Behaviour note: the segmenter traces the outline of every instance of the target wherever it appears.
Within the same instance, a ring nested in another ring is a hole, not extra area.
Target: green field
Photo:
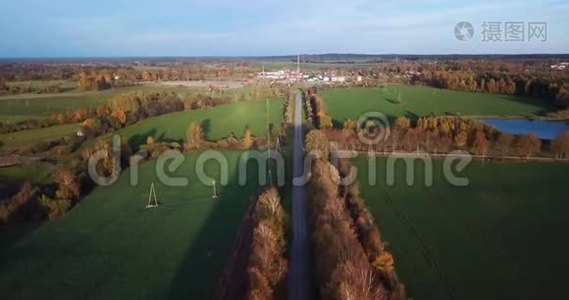
[[[101,104],[106,103],[119,94],[126,90],[107,90],[109,91],[85,92],[73,92],[57,94],[26,94],[0,97],[0,121],[17,121],[34,118],[49,117],[52,113],[76,110],[82,108],[94,108]]]
[[[140,181],[138,186],[131,186],[129,172],[125,171],[113,186],[97,188],[66,216],[36,228],[23,227],[18,230],[0,231],[0,279],[3,299],[202,299],[210,296],[227,261],[251,195],[258,190],[255,164],[249,164],[248,185],[238,187],[236,172],[240,151],[227,151],[230,178],[228,186],[219,188],[221,197],[216,200],[211,199],[212,188],[199,183],[194,168],[197,154],[188,154],[185,162],[171,175],[189,177],[190,185],[183,187],[166,187],[157,179],[154,162],[149,162],[140,166]],[[150,182],[155,182],[157,196],[161,205],[154,209],[146,209]],[[219,166],[215,161],[209,161],[205,168],[207,174],[219,178]]]
[[[147,119],[113,133],[128,139],[131,144],[141,144],[145,143],[147,136],[153,136],[156,141],[176,141],[182,143],[185,139],[186,130],[191,122],[196,121],[201,121],[206,139],[213,140],[217,140],[228,136],[233,132],[237,138],[242,137],[246,126],[248,126],[254,136],[265,136],[267,131],[267,112],[266,105],[267,101],[248,101],[217,106],[213,108],[191,111],[179,112]],[[275,130],[281,129],[284,104],[284,99],[273,99],[268,101],[269,105],[269,123],[273,125]]]
[[[68,124],[64,125],[61,125],[44,128],[20,131],[11,133],[3,134],[0,135],[0,141],[2,144],[1,150],[12,150],[20,146],[29,144],[39,140],[46,140],[58,138],[74,133],[78,130],[79,126],[78,124]]]
[[[357,120],[364,114],[370,112],[380,112],[392,119],[398,116],[406,116],[414,118],[431,114],[440,115],[500,116],[519,116],[540,115],[556,109],[545,100],[514,96],[453,91],[422,86],[398,86],[392,85],[381,88],[356,88],[325,90],[321,90],[320,94],[324,98],[329,114],[337,121],[342,122],[347,119]]]
[[[78,89],[77,82],[73,81],[65,80],[39,80],[35,81],[25,81],[7,82],[8,86],[13,87],[19,87],[23,89],[39,89],[57,85],[60,87],[63,92],[70,91]]]
[[[238,138],[242,137],[245,126],[249,126],[254,136],[265,136],[267,123],[266,101],[248,101],[217,106],[217,107],[199,110],[179,112],[147,119],[118,131],[116,133],[128,139],[136,145],[145,143],[147,136],[152,136],[157,140],[177,141],[182,142],[185,138],[186,129],[192,121],[203,121],[206,138],[216,140],[227,137],[232,131]],[[74,133],[79,127],[76,123],[45,128],[28,130],[0,135],[1,151],[8,152],[42,139],[46,140],[58,138]],[[269,123],[274,125],[274,130],[279,130],[281,126],[284,103],[282,99],[274,99],[269,101]]]
[[[434,187],[425,187],[422,175],[416,176],[416,184],[409,188],[405,183],[405,168],[402,161],[396,165],[396,183],[393,187],[386,184],[385,159],[378,159],[378,186],[368,186],[367,161],[361,158],[354,161],[359,170],[359,177],[362,194],[371,210],[390,249],[394,254],[399,275],[407,288],[408,297],[418,299],[527,299],[544,299],[563,298],[565,294],[566,267],[569,263],[569,241],[564,235],[564,228],[569,228],[569,204],[566,193],[569,165],[565,164],[533,163],[472,163],[462,174],[470,179],[469,187],[454,187],[444,181],[441,161],[434,161]],[[423,163],[417,163],[416,175],[424,173]]]
[[[11,122],[35,118],[45,118],[56,112],[60,112],[71,111],[83,108],[95,108],[100,105],[108,103],[115,97],[121,94],[133,91],[147,91],[168,90],[180,92],[181,91],[188,91],[191,89],[174,86],[149,85],[138,86],[100,91],[81,91],[77,90],[56,94],[29,94],[9,95],[0,97],[0,122]]]
[[[33,183],[43,185],[53,183],[53,174],[45,168],[39,165],[21,165],[17,166],[5,167],[0,168],[0,201],[8,198],[12,195],[17,192],[21,183],[26,180],[29,180]]]

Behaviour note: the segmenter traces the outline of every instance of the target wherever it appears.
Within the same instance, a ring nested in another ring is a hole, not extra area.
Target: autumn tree
[[[486,155],[487,151],[487,147],[488,142],[484,133],[480,131],[477,131],[474,136],[473,145],[472,144],[475,155]]]
[[[188,149],[199,149],[203,144],[205,142],[202,124],[200,121],[193,121],[189,126],[186,132],[186,140],[187,144],[186,145]]]
[[[318,130],[311,130],[306,136],[305,147],[306,153],[313,153],[324,159],[328,159],[329,155],[329,143],[326,137]]]
[[[66,199],[75,200],[79,198],[80,194],[80,185],[76,176],[72,171],[67,169],[63,169],[58,172],[57,177],[57,181],[58,189],[55,196],[59,199]]]
[[[126,112],[119,108],[114,108],[111,114],[111,115],[119,124],[124,125],[126,124],[127,118]]]
[[[558,93],[555,98],[555,102],[558,106],[565,107],[565,108],[569,107],[569,84],[565,84],[559,89]]]
[[[455,145],[461,148],[465,147],[468,141],[468,133],[464,131],[460,131],[459,133],[455,135],[454,139]]]
[[[43,212],[47,216],[49,220],[53,220],[57,218],[61,217],[70,209],[72,204],[70,199],[52,199],[45,195],[43,195],[38,199],[38,203]]]
[[[355,132],[357,128],[357,122],[350,119],[347,119],[343,124],[343,129],[346,131],[351,132]]]
[[[118,172],[120,170],[116,170],[113,150],[111,144],[107,141],[103,139],[99,139],[93,148],[88,148],[82,151],[82,155],[85,160],[89,160],[95,152],[101,155],[101,159],[97,161],[97,165],[95,167],[96,172],[100,176],[111,176],[114,172]]]
[[[568,131],[558,135],[551,143],[551,147],[552,151],[556,156],[561,157],[569,158],[569,131]]]
[[[105,74],[97,74],[93,72],[89,73],[85,71],[83,71],[79,74],[79,78],[77,83],[80,88],[86,90],[100,90],[107,89],[111,87],[110,76]]]
[[[110,115],[111,114],[111,110],[108,106],[104,105],[101,105],[97,107],[96,112],[97,116],[100,117],[106,117]]]
[[[404,116],[400,116],[395,120],[394,125],[395,128],[398,129],[404,130],[409,128],[411,127],[411,123],[410,119]]]
[[[69,121],[68,120],[66,114],[62,113],[53,113],[51,117],[52,120],[59,124],[64,124]]]
[[[272,188],[261,194],[257,200],[253,216],[254,225],[252,242],[248,268],[249,284],[249,289],[247,293],[247,299],[272,299],[274,289],[286,279],[287,267],[287,262],[285,257],[286,249],[286,243],[285,234],[288,220],[288,216],[282,206],[280,197],[276,188]]]
[[[288,95],[288,97],[287,101],[285,105],[283,120],[284,123],[287,124],[292,124],[293,122],[293,109],[292,102],[291,98],[293,97],[292,95]]]
[[[244,149],[248,149],[252,148],[254,144],[254,140],[251,132],[249,128],[247,127],[246,126],[241,144]]]
[[[80,109],[74,112],[74,118],[76,122],[82,122],[87,119],[89,115],[89,111],[86,109]]]
[[[1,75],[0,78],[0,91],[7,91],[9,88],[5,81],[5,80]]]
[[[20,215],[25,207],[34,199],[35,199],[39,189],[33,186],[29,181],[25,181],[21,186],[19,192],[11,198],[4,201],[0,201],[0,223],[7,223],[15,217]]]
[[[515,149],[518,155],[523,156],[528,156],[534,155],[540,152],[541,148],[541,142],[535,133],[530,133],[532,134],[522,135],[517,137],[514,143]]]
[[[512,145],[513,147],[513,142],[515,141],[515,137],[511,134],[501,133],[496,140],[495,145],[496,150],[502,152],[500,153],[507,155],[511,150]]]
[[[329,116],[322,110],[317,113],[318,123],[318,125],[320,129],[331,129],[333,126],[332,120],[330,116]]]

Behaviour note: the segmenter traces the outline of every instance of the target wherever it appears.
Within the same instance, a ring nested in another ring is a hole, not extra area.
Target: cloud
[[[100,0],[96,8],[70,0],[63,0],[53,3],[37,0],[27,0],[33,2],[34,10],[29,10],[29,3],[11,2],[5,4],[6,14],[0,21],[3,43],[10,47],[0,47],[0,56],[13,56],[22,53],[33,53],[37,56],[76,53],[95,56],[110,55],[265,55],[322,52],[425,53],[441,53],[471,51],[546,51],[569,52],[569,36],[561,34],[561,28],[569,27],[567,1],[551,0],[537,0],[532,2],[489,0],[468,1],[446,0],[295,0],[283,1],[247,0],[238,1],[230,0],[164,0],[159,2],[142,0],[124,0],[119,3],[109,0]],[[457,22],[465,20],[477,24],[485,20],[548,21],[551,29],[552,42],[544,45],[486,45],[457,43],[452,34],[452,29]]]

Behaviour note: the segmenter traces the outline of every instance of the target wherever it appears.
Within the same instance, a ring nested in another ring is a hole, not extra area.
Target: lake
[[[478,119],[488,125],[496,127],[500,131],[506,133],[517,135],[535,133],[540,139],[551,140],[561,133],[569,130],[569,125],[564,121],[551,121],[539,120],[517,119],[482,118]]]

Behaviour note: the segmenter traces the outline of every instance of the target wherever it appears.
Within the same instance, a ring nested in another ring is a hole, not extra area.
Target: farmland
[[[3,144],[2,146],[2,150],[13,150],[20,146],[29,144],[42,139],[46,140],[58,138],[62,137],[66,135],[75,133],[79,129],[79,124],[67,124],[65,125],[61,125],[37,129],[27,130],[4,134],[0,134],[0,140]]]
[[[389,85],[381,88],[356,88],[323,90],[319,93],[325,100],[329,114],[337,121],[342,122],[348,119],[356,120],[365,113],[372,112],[381,112],[389,118],[400,116],[405,116],[414,118],[431,114],[440,115],[487,116],[525,116],[540,115],[555,109],[544,100],[516,96],[463,92],[439,89],[422,86],[401,86]]]
[[[28,180],[37,184],[48,184],[53,183],[53,175],[45,168],[39,165],[30,165],[23,165],[0,168],[0,202],[17,192],[20,185],[23,181]]]
[[[147,136],[153,136],[155,140],[184,141],[187,127],[192,121],[203,121],[205,137],[211,140],[217,140],[228,136],[233,132],[237,138],[241,138],[246,125],[250,127],[253,135],[262,136],[266,135],[267,116],[266,101],[249,101],[223,105],[207,109],[179,112],[147,119],[118,131],[117,134],[129,139],[132,143],[141,144],[145,143]],[[60,138],[68,134],[72,134],[79,128],[78,124],[68,124],[45,128],[28,130],[0,135],[3,152],[10,151],[22,146],[31,144],[36,141]],[[269,123],[273,125],[275,130],[279,130],[281,126],[283,105],[283,99],[272,99],[269,103]]]
[[[116,132],[116,134],[128,139],[130,143],[143,144],[146,140],[147,136],[152,136],[156,140],[176,141],[181,142],[185,140],[185,135],[188,125],[194,121],[201,121],[204,130],[205,138],[211,140],[217,140],[229,136],[232,132],[238,138],[242,137],[245,127],[248,125],[253,135],[260,137],[266,136],[267,116],[267,103],[269,103],[269,123],[273,125],[275,130],[281,129],[283,107],[284,103],[282,99],[273,99],[268,101],[252,101],[228,104],[206,109],[174,113],[156,117],[145,120]]]
[[[0,254],[0,277],[4,298],[9,299],[27,298],[76,299],[162,298],[173,299],[189,298],[200,299],[209,297],[227,260],[250,197],[257,189],[256,167],[250,163],[248,185],[240,187],[237,183],[237,162],[242,151],[226,151],[226,156],[229,162],[229,185],[220,188],[220,198],[212,200],[212,188],[199,182],[194,169],[197,153],[188,154],[184,163],[171,175],[189,178],[189,185],[182,187],[167,187],[160,183],[155,172],[156,161],[140,165],[140,183],[131,187],[129,172],[125,172],[113,186],[99,187],[88,196],[72,211],[64,217],[34,229],[28,226],[0,234],[1,249]],[[153,209],[145,209],[151,182],[156,183],[156,191],[160,207]],[[210,160],[205,166],[205,173],[219,179],[219,165]]]
[[[60,112],[72,111],[83,108],[95,108],[100,105],[109,103],[115,96],[132,91],[147,91],[168,90],[180,92],[181,91],[190,91],[190,89],[177,86],[170,86],[162,85],[148,84],[146,85],[99,91],[82,91],[77,89],[57,94],[31,94],[9,95],[0,97],[0,122],[14,122],[29,119],[49,117],[52,113]]]
[[[425,187],[423,177],[424,167],[420,162],[416,166],[416,184],[410,187],[405,184],[405,169],[402,162],[396,166],[394,186],[387,186],[385,179],[385,159],[378,159],[377,186],[368,186],[367,161],[358,158],[354,164],[360,169],[359,177],[362,193],[395,257],[401,279],[406,284],[408,296],[424,299],[516,299],[555,298],[564,295],[564,273],[569,260],[565,254],[569,249],[569,242],[559,236],[559,229],[569,226],[566,214],[569,204],[566,200],[564,188],[569,167],[565,164],[529,163],[473,163],[459,175],[469,177],[469,187],[453,187],[444,180],[441,161],[434,161],[434,187]]]

